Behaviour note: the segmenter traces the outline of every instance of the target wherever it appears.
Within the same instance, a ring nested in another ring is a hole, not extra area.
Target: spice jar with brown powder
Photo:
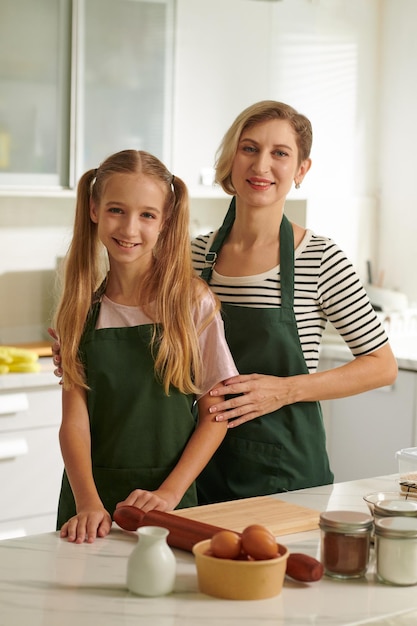
[[[369,515],[361,512],[349,511],[327,511],[320,514],[321,544],[321,560],[324,568],[325,574],[332,577],[344,579],[349,578],[357,578],[365,575],[368,567],[369,561],[371,534],[373,526],[373,518]]]

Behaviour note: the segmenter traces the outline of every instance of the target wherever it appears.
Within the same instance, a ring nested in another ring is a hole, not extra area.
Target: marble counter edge
[[[334,341],[325,340],[320,347],[320,359],[334,359],[348,362],[353,359],[353,357],[347,345],[339,341]],[[399,369],[414,371],[417,371],[417,356],[410,355],[406,355],[402,352],[395,349],[395,343],[392,348],[398,364]]]
[[[0,375],[0,392],[3,391],[49,386],[48,387],[59,385],[59,380],[54,373],[54,366],[51,357],[42,357],[38,360],[41,366],[41,371],[34,373],[9,373]]]

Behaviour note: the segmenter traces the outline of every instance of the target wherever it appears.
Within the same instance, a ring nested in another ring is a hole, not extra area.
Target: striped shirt
[[[352,265],[343,252],[331,239],[315,234],[308,229],[302,241],[295,251],[294,300],[294,310],[300,341],[307,366],[310,373],[317,371],[320,344],[327,321],[330,321],[346,343],[355,357],[368,354],[380,348],[388,342],[388,337],[375,312],[357,274]],[[250,307],[279,308],[281,304],[280,265],[266,272],[255,276],[234,277],[222,276],[213,270],[210,285],[222,303]],[[192,241],[192,256],[194,269],[199,274],[205,265],[205,255],[210,249],[215,233],[199,236]]]

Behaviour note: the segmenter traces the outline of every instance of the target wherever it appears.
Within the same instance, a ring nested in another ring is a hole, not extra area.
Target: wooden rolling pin
[[[123,529],[129,531],[136,531],[140,526],[151,525],[163,526],[169,530],[167,541],[170,546],[192,552],[192,547],[199,541],[210,539],[216,533],[225,529],[217,526],[173,515],[169,513],[153,510],[146,513],[134,506],[122,506],[114,511],[113,520]],[[287,561],[286,574],[295,580],[302,582],[313,582],[321,579],[323,572],[323,567],[321,563],[312,557],[299,553],[290,553]]]

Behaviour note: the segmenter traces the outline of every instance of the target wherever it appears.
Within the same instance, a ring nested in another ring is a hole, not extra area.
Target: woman
[[[221,300],[227,340],[240,375],[229,379],[210,393],[220,401],[209,408],[217,420],[228,422],[228,434],[198,479],[199,503],[205,503],[279,492],[325,484],[333,481],[326,450],[325,435],[319,401],[352,395],[393,383],[397,374],[397,365],[385,333],[351,264],[333,241],[289,222],[284,215],[285,201],[293,183],[298,189],[311,166],[312,129],[309,120],[286,104],[273,101],[262,101],[249,107],[240,114],[227,132],[220,147],[216,167],[216,180],[233,199],[223,224],[218,232],[199,237],[192,242],[193,265]],[[317,372],[320,341],[327,321],[331,322],[346,341],[355,358],[347,364],[326,372]],[[223,401],[223,394],[232,397]]]

